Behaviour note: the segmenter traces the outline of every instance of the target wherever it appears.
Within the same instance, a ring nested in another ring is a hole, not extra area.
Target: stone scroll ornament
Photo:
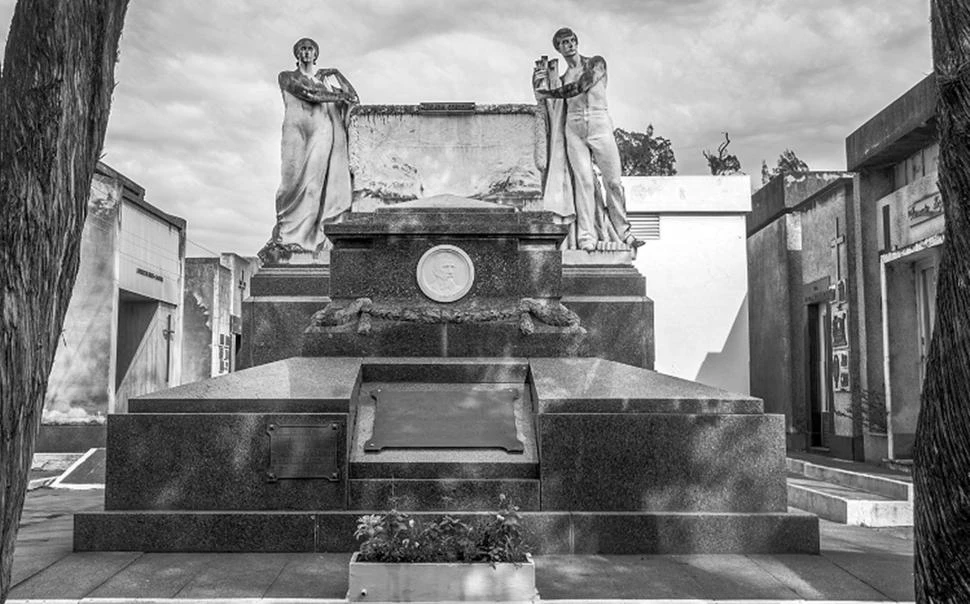
[[[621,165],[612,122],[607,109],[606,89],[608,80],[606,60],[599,56],[588,57],[578,54],[578,37],[570,28],[562,28],[553,35],[553,46],[563,57],[567,69],[560,76],[557,58],[550,61],[546,55],[535,62],[532,81],[535,97],[544,116],[547,128],[547,161],[543,184],[543,208],[565,218],[576,217],[566,245],[588,251],[610,251],[635,250],[645,243],[633,235],[627,214],[625,195],[621,179]]]
[[[382,304],[373,302],[370,298],[359,298],[347,304],[332,303],[312,316],[310,327],[331,327],[356,325],[357,334],[366,335],[371,332],[373,318],[384,320],[432,324],[451,323],[480,323],[518,320],[519,331],[524,335],[531,335],[536,331],[535,321],[551,326],[564,328],[566,332],[586,334],[586,330],[581,325],[579,316],[558,302],[551,302],[522,297],[515,306],[468,309],[453,309],[434,306],[413,306],[398,304]]]
[[[298,63],[296,70],[280,72],[278,79],[284,105],[281,146],[281,183],[276,195],[276,223],[270,240],[258,254],[264,263],[286,260],[295,252],[316,252],[329,246],[323,231],[323,223],[332,222],[350,209],[352,194],[347,127],[351,107],[359,103],[358,95],[348,80],[335,68],[313,69],[319,54],[319,47],[313,39],[303,38],[294,44],[293,51]]]

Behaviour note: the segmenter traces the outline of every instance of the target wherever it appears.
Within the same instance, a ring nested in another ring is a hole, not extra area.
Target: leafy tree
[[[621,160],[621,168],[623,176],[668,176],[677,174],[675,166],[676,161],[670,140],[658,135],[654,137],[654,129],[651,123],[645,133],[633,131],[627,131],[617,128],[614,133]]]
[[[792,149],[785,149],[779,156],[775,170],[775,174],[789,174],[808,171],[809,169],[808,165],[798,157]]]
[[[128,0],[22,0],[15,6],[0,75],[0,602],[5,601],[10,589],[13,553],[51,366],[78,268],[81,235],[92,178],[103,143],[114,84],[114,68]]]
[[[775,168],[769,171],[767,164],[764,160],[762,166],[762,183],[765,184],[777,175],[784,175],[809,171],[809,166],[799,158],[792,149],[785,149],[779,156]]]
[[[725,175],[742,174],[740,162],[736,155],[726,153],[728,148],[730,141],[728,132],[724,132],[725,141],[718,146],[717,156],[707,150],[703,151],[703,155],[707,161],[712,175]]]
[[[936,325],[931,342],[914,445],[914,480],[915,576],[916,600],[920,603],[970,603],[970,403],[970,282],[966,279],[970,271],[970,99],[970,5],[964,0],[931,0],[931,14],[934,68],[939,94],[937,109],[940,148],[938,176],[945,217],[944,240],[938,273]]]

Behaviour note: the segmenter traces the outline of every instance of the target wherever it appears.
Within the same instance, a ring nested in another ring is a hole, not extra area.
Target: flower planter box
[[[535,585],[535,568],[531,556],[522,564],[502,563],[496,564],[494,568],[489,563],[398,563],[358,562],[356,552],[350,561],[348,602],[435,602],[458,601],[488,601],[508,603],[531,603],[537,600]]]

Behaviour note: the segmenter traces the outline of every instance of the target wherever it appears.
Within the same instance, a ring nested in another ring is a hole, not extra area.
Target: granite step
[[[792,474],[854,489],[878,494],[893,500],[913,501],[913,487],[911,478],[897,473],[888,472],[859,463],[839,460],[827,460],[815,462],[804,459],[788,457],[786,460],[788,472]]]
[[[540,510],[539,479],[489,479],[469,480],[447,479],[353,479],[349,482],[348,507],[352,509],[380,510],[467,511],[498,509],[500,502],[500,495],[504,495],[522,510]]]
[[[521,522],[528,534],[532,552],[538,554],[718,554],[819,553],[819,524],[814,515],[795,510],[786,512],[756,513],[656,512],[563,512],[527,511],[521,513]],[[111,511],[74,514],[74,551],[207,552],[353,552],[359,546],[353,536],[359,516],[373,512],[357,510],[335,511],[198,512],[154,511]],[[449,514],[465,523],[491,517],[494,512],[457,512]],[[441,517],[441,512],[416,512],[411,515],[418,520]]]
[[[913,502],[902,499],[895,499],[878,494],[793,474],[789,474],[787,485],[789,506],[813,513],[822,518],[845,524],[871,527],[904,526],[912,526]]]
[[[250,284],[250,296],[259,297],[269,296],[274,297],[288,296],[293,297],[304,296],[317,297],[330,295],[330,265],[314,264],[307,265],[265,266],[252,277]]]

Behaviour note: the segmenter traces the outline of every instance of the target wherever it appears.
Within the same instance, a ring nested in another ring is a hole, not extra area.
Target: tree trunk
[[[940,137],[939,183],[945,212],[945,239],[938,273],[936,325],[929,354],[914,449],[916,597],[918,602],[970,603],[970,4],[965,0],[933,0],[931,4],[934,66],[939,92],[937,119]]]
[[[102,147],[114,82],[114,69],[127,0],[20,0],[15,8],[0,76],[0,603],[6,600],[10,587],[14,547],[51,366],[78,268],[80,241],[93,173]]]

